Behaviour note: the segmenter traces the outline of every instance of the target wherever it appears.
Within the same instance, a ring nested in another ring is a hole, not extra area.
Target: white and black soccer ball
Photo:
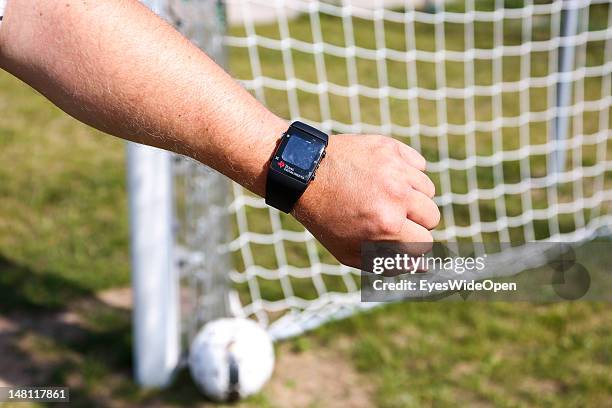
[[[254,322],[248,319],[230,318],[224,318],[206,324],[197,335],[191,345],[189,356],[189,365],[192,377],[204,395],[215,401],[232,401],[249,396],[259,391],[271,376],[274,365],[274,351],[272,342],[267,332]]]

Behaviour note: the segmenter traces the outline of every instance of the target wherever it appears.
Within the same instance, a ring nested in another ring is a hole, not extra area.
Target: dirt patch
[[[12,342],[17,330],[17,326],[10,320],[0,315],[0,386],[10,386],[16,383],[23,384],[29,384],[31,380],[31,375],[30,371],[32,367],[22,357],[15,348]]]
[[[51,312],[28,313],[23,311],[8,313],[0,316],[0,386],[22,386],[42,384],[46,383],[54,367],[69,357],[65,353],[60,356],[46,350],[43,342],[51,340],[55,343],[61,344],[78,341],[86,336],[87,330],[85,318],[89,310],[98,310],[102,308],[111,308],[120,310],[129,309],[131,305],[131,288],[121,288],[102,292],[94,298],[86,298],[77,300],[61,311]]]
[[[107,290],[101,292],[96,295],[97,299],[104,304],[117,309],[123,309],[130,310],[132,307],[132,291],[130,287],[125,288],[119,288]]]
[[[292,408],[309,407],[349,407],[353,408],[370,407],[375,405],[372,399],[374,386],[351,365],[349,356],[344,356],[342,352],[332,348],[311,349],[305,352],[296,352],[291,350],[289,345],[283,344],[277,348],[277,358],[274,375],[264,391],[273,404],[276,401],[282,401],[283,406]]]
[[[520,389],[532,394],[537,395],[553,395],[561,390],[561,385],[556,381],[549,379],[545,379],[539,378],[527,377],[520,385]]]

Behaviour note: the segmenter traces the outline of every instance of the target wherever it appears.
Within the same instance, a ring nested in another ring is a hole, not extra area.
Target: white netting
[[[429,161],[428,172],[436,184],[443,223],[434,233],[436,240],[451,241],[461,239],[520,243],[538,240],[583,240],[610,225],[610,128],[612,97],[612,9],[606,0],[546,1],[382,1],[233,0],[228,3],[228,31],[226,38],[230,71],[267,106],[288,119],[307,121],[329,132],[382,134],[395,137],[420,150]],[[229,245],[234,268],[230,275],[234,290],[230,295],[233,314],[257,317],[278,338],[295,335],[330,318],[346,316],[359,307],[359,271],[339,265],[295,220],[267,207],[263,201],[234,184],[231,206],[233,238]],[[211,279],[210,258],[198,261],[188,275],[192,289]],[[189,188],[182,192],[194,208],[207,208],[210,191]],[[195,229],[187,242],[190,249],[198,252],[211,237]],[[196,300],[200,311],[210,292],[199,288]],[[204,210],[184,221],[206,224]]]

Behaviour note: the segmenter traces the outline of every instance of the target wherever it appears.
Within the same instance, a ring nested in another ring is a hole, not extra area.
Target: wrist
[[[288,129],[289,123],[281,118],[275,117],[264,124],[257,130],[257,134],[246,148],[251,150],[252,156],[252,162],[245,173],[245,178],[244,182],[237,181],[250,191],[262,197],[265,197],[266,191],[266,183],[268,171],[272,157],[284,132]]]
[[[328,145],[326,149],[326,157],[321,161],[318,169],[316,178],[311,181],[302,195],[296,203],[291,213],[295,218],[303,224],[307,222],[317,220],[322,218],[322,214],[317,211],[322,197],[328,194],[329,185],[335,171],[335,147],[334,138],[330,137]]]
[[[212,167],[233,180],[255,194],[265,197],[266,178],[270,160],[282,135],[287,129],[289,125],[286,121],[266,110],[262,109],[248,113],[248,117],[244,117],[241,123],[226,128],[221,132],[217,131],[211,132],[221,136],[215,140],[215,146],[204,146],[194,155],[195,159]]]

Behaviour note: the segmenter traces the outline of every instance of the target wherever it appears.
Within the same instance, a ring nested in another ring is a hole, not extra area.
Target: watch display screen
[[[284,150],[282,153],[282,159],[288,163],[296,166],[303,170],[307,170],[312,166],[313,162],[318,156],[321,150],[321,143],[318,143],[312,140],[307,140],[295,135],[294,135],[289,138]]]
[[[319,138],[299,129],[291,129],[291,133],[286,133],[272,159],[271,168],[304,182],[308,182],[313,176],[317,166],[323,156],[327,143]]]

